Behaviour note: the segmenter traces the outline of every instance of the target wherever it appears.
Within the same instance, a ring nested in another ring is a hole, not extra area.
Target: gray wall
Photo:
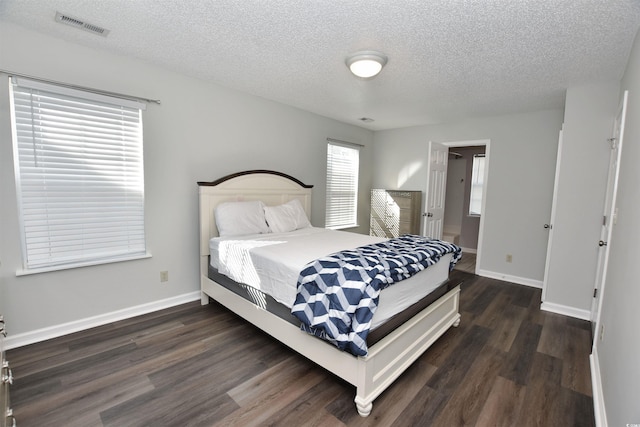
[[[617,205],[618,209],[618,219],[613,228],[610,251],[610,262],[602,299],[601,323],[605,328],[603,340],[597,343],[597,353],[608,422],[608,426],[623,426],[629,423],[640,423],[640,308],[640,289],[637,265],[640,258],[640,168],[637,163],[640,158],[640,78],[640,36],[637,35],[621,86],[622,90],[629,90],[629,99],[620,173]]]
[[[371,154],[372,132],[276,103],[173,73],[140,61],[86,48],[3,22],[0,28],[1,51],[0,68],[59,81],[123,93],[161,99],[162,105],[149,105],[144,115],[145,204],[147,245],[152,258],[148,259],[18,277],[14,274],[22,265],[14,179],[7,82],[7,75],[0,75],[0,295],[0,310],[5,316],[9,333],[13,336],[191,293],[199,289],[197,181],[210,180],[238,171],[258,168],[279,170],[315,186],[312,204],[312,224],[324,226],[326,162],[326,137],[362,143],[360,191],[361,206],[367,206],[371,181]],[[362,232],[368,233],[368,209],[360,209],[359,218]],[[169,282],[160,284],[159,277],[160,270],[169,270]]]
[[[563,118],[563,110],[550,110],[531,113],[464,120],[459,122],[429,126],[423,126],[375,132],[375,139],[373,184],[377,187],[425,191],[428,141],[445,142],[490,139],[490,156],[489,173],[486,191],[485,231],[481,251],[480,269],[499,277],[541,286],[543,278],[548,234],[542,226],[549,221],[550,215],[558,136]],[[506,263],[506,254],[513,254],[513,263]]]

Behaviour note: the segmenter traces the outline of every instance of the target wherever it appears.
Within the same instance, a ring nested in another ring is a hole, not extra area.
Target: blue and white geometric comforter
[[[434,264],[446,253],[454,253],[450,266],[450,271],[461,257],[461,248],[451,243],[414,235],[405,235],[388,241],[339,252],[308,263],[299,275],[297,296],[291,312],[302,322],[302,329],[332,343],[342,350],[347,351],[357,356],[365,356],[368,352],[366,341],[372,319],[377,307],[380,291],[390,285],[413,275]]]

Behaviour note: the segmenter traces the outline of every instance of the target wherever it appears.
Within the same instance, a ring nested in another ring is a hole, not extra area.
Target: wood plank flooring
[[[207,306],[191,303],[9,351],[7,355],[13,369],[12,404],[19,427],[40,426],[204,426],[223,425],[340,426],[593,426],[594,422],[589,365],[590,323],[540,311],[540,290],[454,271],[451,275],[464,280],[461,296],[461,326],[451,329],[374,402],[372,415],[361,419],[354,406],[355,388],[295,353],[214,302]]]
[[[475,275],[476,259],[476,254],[472,253],[463,252],[462,258],[458,262],[454,268],[457,270],[470,273]]]

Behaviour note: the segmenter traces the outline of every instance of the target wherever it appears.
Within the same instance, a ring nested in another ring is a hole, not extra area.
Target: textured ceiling
[[[73,42],[134,57],[189,75],[373,130],[443,122],[467,117],[493,115],[562,107],[565,88],[600,80],[621,78],[640,19],[640,0],[266,0],[0,0],[0,21],[8,21]],[[359,50],[379,50],[390,58],[380,75],[367,81],[353,77],[344,64],[345,56]],[[56,10],[111,30],[106,38],[58,24],[54,20]],[[375,119],[371,124],[358,121],[362,116]]]

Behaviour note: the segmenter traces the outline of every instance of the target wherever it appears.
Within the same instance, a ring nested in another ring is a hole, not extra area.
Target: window
[[[347,228],[357,226],[357,199],[359,164],[359,146],[328,142],[327,169],[326,219],[325,226],[332,229]]]
[[[473,156],[472,170],[472,174],[469,209],[469,215],[474,216],[480,216],[482,203],[483,193],[484,176],[485,158],[484,154],[477,154]]]
[[[33,80],[11,77],[10,88],[12,124],[17,193],[23,249],[23,272],[36,272],[138,258],[146,256],[144,232],[144,196],[142,130],[142,111],[146,105],[138,102],[106,96]]]

